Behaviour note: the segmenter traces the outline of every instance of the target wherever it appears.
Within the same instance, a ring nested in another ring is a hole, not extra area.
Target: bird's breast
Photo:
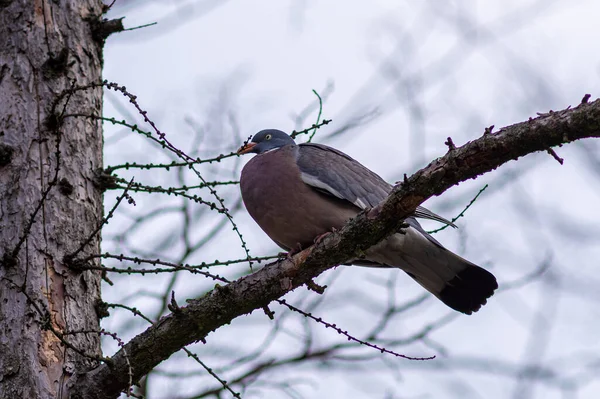
[[[289,146],[256,156],[249,161],[242,170],[240,184],[243,201],[250,215],[272,240],[286,249],[296,248],[299,244],[303,248],[311,245],[315,237],[334,228],[339,229],[360,210],[346,201],[335,199],[319,193],[303,182],[296,161],[295,151],[297,147]]]

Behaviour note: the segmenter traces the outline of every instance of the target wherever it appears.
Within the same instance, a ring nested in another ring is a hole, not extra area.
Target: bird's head
[[[259,154],[288,145],[295,144],[295,141],[287,134],[282,131],[274,129],[266,129],[268,130],[263,130],[255,134],[251,141],[241,147],[237,152],[239,154],[254,153]]]

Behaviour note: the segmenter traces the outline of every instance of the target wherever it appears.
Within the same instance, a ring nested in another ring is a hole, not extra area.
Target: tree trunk
[[[66,267],[62,259],[78,248],[99,226],[102,216],[102,192],[93,185],[94,170],[102,167],[102,123],[90,118],[62,118],[69,113],[102,114],[102,88],[97,85],[87,89],[72,89],[101,79],[102,40],[93,29],[102,12],[101,0],[0,0],[0,398],[53,398],[68,397],[68,377],[75,372],[83,372],[96,365],[95,361],[75,351],[98,356],[100,352],[99,322],[96,307],[100,299],[100,273],[93,271],[76,272]],[[96,235],[80,254],[99,253],[100,237]]]

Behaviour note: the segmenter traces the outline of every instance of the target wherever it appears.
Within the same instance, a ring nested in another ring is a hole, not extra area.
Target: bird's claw
[[[288,260],[292,260],[292,257],[298,253],[302,251],[302,248],[299,242],[298,244],[297,242],[296,247],[295,247],[291,249],[287,252],[280,252],[278,253],[278,257],[287,259]]]
[[[320,243],[324,238],[332,233],[334,233],[338,230],[334,227],[332,227],[331,230],[321,234],[314,238],[313,242],[315,245]]]

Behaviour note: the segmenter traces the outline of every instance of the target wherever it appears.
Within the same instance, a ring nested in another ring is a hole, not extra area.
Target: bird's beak
[[[257,144],[253,142],[250,142],[242,146],[237,150],[237,154],[240,155],[252,152],[252,150]]]

